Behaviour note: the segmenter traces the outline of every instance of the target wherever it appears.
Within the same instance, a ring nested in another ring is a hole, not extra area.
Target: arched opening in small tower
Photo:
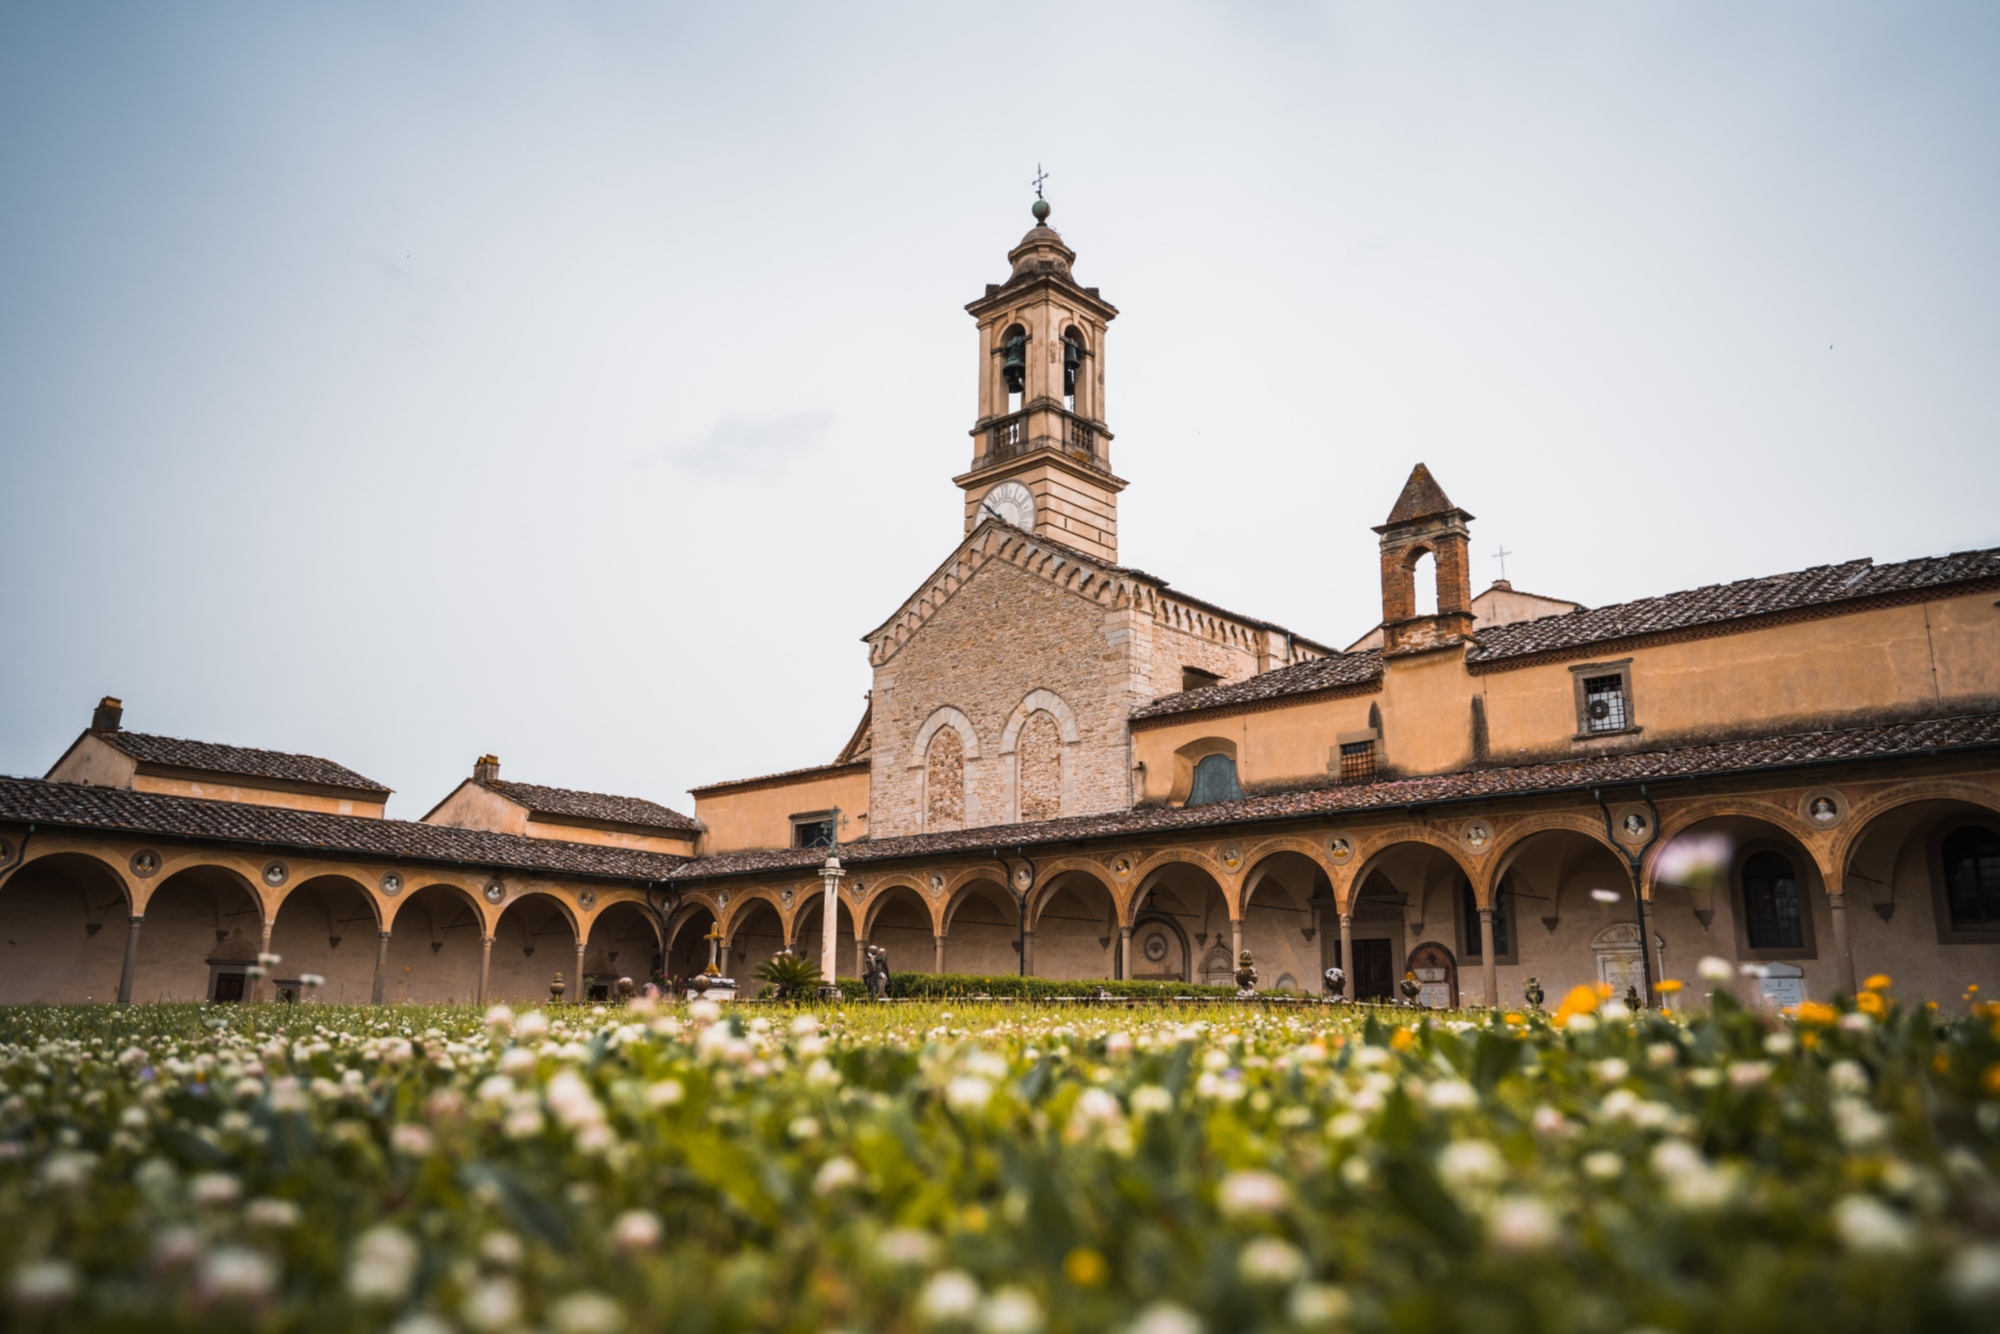
[[[1063,384],[1064,406],[1066,410],[1073,413],[1078,411],[1078,381],[1084,374],[1084,362],[1086,350],[1081,333],[1072,326],[1063,333]]]
[[[1416,555],[1411,564],[1414,583],[1414,614],[1420,617],[1435,616],[1438,611],[1437,561],[1433,552],[1423,548]]]
[[[1019,412],[1023,406],[1027,363],[1027,336],[1024,328],[1017,324],[1009,327],[1003,334],[1001,340],[1001,372],[1007,399],[1007,413]]]

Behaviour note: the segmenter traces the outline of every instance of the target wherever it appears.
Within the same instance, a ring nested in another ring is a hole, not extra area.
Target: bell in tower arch
[[[1025,390],[1026,358],[1026,334],[1017,326],[1010,329],[1004,337],[1002,348],[1002,373],[1008,394],[1022,394]]]

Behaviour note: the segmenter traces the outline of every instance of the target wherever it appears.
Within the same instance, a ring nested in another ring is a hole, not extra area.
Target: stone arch
[[[1349,899],[1344,911],[1352,911],[1352,903],[1364,887],[1364,883],[1399,846],[1422,844],[1444,855],[1473,884],[1476,894],[1482,890],[1482,880],[1478,868],[1468,862],[1456,839],[1443,832],[1422,825],[1401,825],[1376,831],[1359,840],[1356,850],[1354,871],[1348,880]]]
[[[930,971],[933,966],[938,932],[931,902],[907,876],[899,876],[876,884],[872,889],[863,914],[863,937],[869,944],[889,951],[890,965],[893,971]]]
[[[939,919],[932,899],[914,876],[904,873],[894,873],[873,884],[863,918],[864,937],[872,941],[874,924],[882,909],[896,893],[906,892],[922,910],[925,920],[930,923],[935,935]]]
[[[1003,881],[1004,871],[996,865],[991,868],[974,868],[951,883],[941,917],[947,942],[946,971],[977,974],[1013,974],[1021,968],[1017,951],[1020,907],[1014,893]]]
[[[789,925],[784,907],[776,890],[768,886],[761,885],[732,891],[728,902],[719,914],[725,936],[732,941],[738,928],[738,920],[758,904],[766,904],[777,916],[781,926],[781,938]]]
[[[705,937],[717,922],[715,903],[706,895],[689,894],[670,914],[663,948],[665,973],[671,978],[684,979],[705,970],[708,962],[709,947]]]
[[[1133,894],[1128,916],[1138,938],[1138,922],[1150,916],[1171,918],[1178,924],[1184,940],[1190,941],[1185,980],[1201,982],[1204,968],[1212,975],[1234,970],[1240,925],[1231,891],[1233,879],[1216,860],[1190,849],[1170,849],[1150,858]]]
[[[524,890],[512,896],[494,919],[490,933],[493,939],[487,998],[532,1002],[547,1000],[556,973],[563,975],[566,999],[581,998],[581,979],[577,974],[578,945],[584,934],[571,906],[560,894],[544,890]]]
[[[732,901],[723,929],[724,974],[737,980],[743,994],[754,994],[756,989],[752,982],[755,969],[787,946],[789,936],[782,909],[774,893],[765,889],[747,891]]]
[[[1263,986],[1276,986],[1278,977],[1289,974],[1295,987],[1299,978],[1317,979],[1329,957],[1321,933],[1326,915],[1336,915],[1331,874],[1317,846],[1303,840],[1286,840],[1280,847],[1268,843],[1257,848],[1255,861],[1246,851],[1245,871],[1239,892],[1242,946],[1251,952]]]
[[[339,871],[326,871],[292,882],[276,906],[271,935],[271,951],[281,959],[273,973],[275,982],[295,982],[308,973],[326,979],[317,992],[289,991],[294,999],[311,998],[333,1003],[356,1003],[369,999],[374,983],[382,914],[376,897],[357,876]]]
[[[1039,976],[1069,979],[1116,977],[1123,914],[1120,896],[1101,866],[1089,860],[1071,859],[1066,863],[1041,868],[1040,880],[1027,905],[1033,952],[1027,963],[1030,972]]]
[[[1974,783],[1955,780],[1923,780],[1899,784],[1869,796],[1849,809],[1839,828],[1835,830],[1828,859],[1844,873],[1854,853],[1867,836],[1869,829],[1883,817],[1920,802],[1957,802],[2000,815],[2000,792]]]
[[[232,998],[249,999],[253,990],[244,975],[262,950],[267,910],[265,900],[241,868],[241,859],[189,859],[170,873],[163,869],[143,899],[145,920],[139,944],[133,991],[134,1000]]]
[[[0,885],[0,1003],[111,1001],[117,996],[123,971],[123,954],[131,926],[131,892],[123,873],[103,857],[59,846],[39,851],[31,842],[24,858],[12,865]]]
[[[976,730],[968,717],[956,707],[946,705],[934,711],[919,730],[911,745],[911,758],[906,768],[922,768],[929,746],[941,728],[950,727],[960,735],[965,761],[970,762],[980,759],[978,738]]]
[[[1016,707],[1004,728],[998,752],[1003,755],[1014,753],[1020,732],[1030,716],[1037,712],[1048,712],[1056,721],[1061,741],[1065,746],[1078,744],[1080,733],[1073,709],[1055,691],[1044,688],[1037,688],[1030,691]]]
[[[657,971],[663,970],[664,954],[660,925],[652,912],[637,899],[622,898],[602,904],[587,924],[586,947],[586,972],[591,975],[602,973],[613,977],[630,976],[641,986]]]
[[[1704,822],[1720,819],[1745,819],[1764,823],[1800,845],[1824,884],[1834,882],[1835,866],[1825,855],[1827,845],[1818,832],[1807,828],[1794,810],[1767,798],[1732,796],[1700,800],[1662,810],[1658,823],[1658,835],[1642,868],[1642,883],[1650,898],[1655,868],[1660,856],[1673,838]]]

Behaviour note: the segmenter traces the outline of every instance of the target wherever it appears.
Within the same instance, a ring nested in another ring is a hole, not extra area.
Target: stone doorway
[[[1449,949],[1440,943],[1431,940],[1418,945],[1411,953],[1406,967],[1416,975],[1421,988],[1416,1002],[1426,1008],[1455,1009],[1459,1004],[1458,972],[1454,957]]]

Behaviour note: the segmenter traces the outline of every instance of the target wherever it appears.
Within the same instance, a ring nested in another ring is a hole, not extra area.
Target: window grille
[[[1944,838],[1941,850],[1949,913],[1952,927],[1991,927],[2000,924],[2000,834],[1981,826],[1966,826],[1955,830]]]
[[[1585,705],[1585,731],[1592,733],[1623,732],[1628,726],[1628,711],[1624,678],[1621,674],[1588,678],[1584,681]]]
[[[794,822],[794,847],[799,849],[822,848],[831,848],[833,837],[833,821],[829,819]]]
[[[1791,861],[1779,852],[1766,851],[1755,854],[1744,863],[1742,872],[1746,933],[1749,946],[1754,949],[1804,949],[1804,938],[1796,873]]]
[[[1242,799],[1244,795],[1238,781],[1235,760],[1227,755],[1213,754],[1202,759],[1194,768],[1192,788],[1185,805],[1192,806]]]
[[[1511,953],[1510,942],[1511,898],[1507,881],[1504,877],[1502,883],[1496,892],[1493,927],[1496,960],[1503,960]],[[1469,959],[1483,959],[1483,942],[1476,898],[1469,883],[1462,881],[1463,918],[1465,925],[1465,956]]]
[[[1340,744],[1339,748],[1340,780],[1343,784],[1371,781],[1376,774],[1376,753],[1374,740]]]

